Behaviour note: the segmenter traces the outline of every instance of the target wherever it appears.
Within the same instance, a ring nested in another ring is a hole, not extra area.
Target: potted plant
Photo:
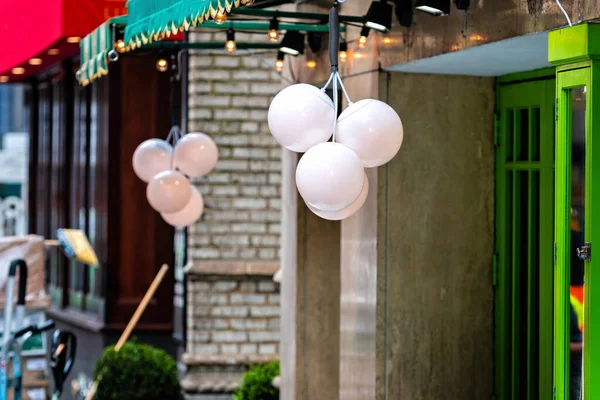
[[[107,347],[96,363],[94,375],[95,380],[99,381],[98,390],[94,400],[180,400],[180,386],[176,363],[164,350],[147,345],[134,342],[127,342],[118,353],[114,351],[114,346]]]
[[[255,366],[251,368],[244,374],[240,388],[236,390],[233,396],[235,400],[279,400],[279,389],[273,385],[273,381],[280,373],[280,367],[279,362],[271,362],[269,363]]]

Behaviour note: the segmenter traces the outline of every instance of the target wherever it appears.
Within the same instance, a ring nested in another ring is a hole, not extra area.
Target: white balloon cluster
[[[138,146],[133,155],[133,165],[134,171],[139,178],[147,183],[146,196],[152,208],[159,212],[164,220],[172,226],[183,227],[191,225],[201,217],[204,209],[204,202],[200,193],[191,183],[189,178],[203,176],[209,173],[216,165],[218,158],[218,150],[214,141],[207,135],[203,133],[191,133],[184,135],[179,141],[179,128],[174,127],[166,140],[158,139],[146,140]],[[172,137],[174,144],[174,148],[169,142]]]
[[[364,168],[371,168],[383,165],[390,161],[399,151],[403,140],[403,127],[399,116],[389,105],[378,100],[368,99],[352,103],[349,98],[338,72],[336,70],[322,90],[311,85],[301,84],[293,85],[281,91],[274,99],[269,109],[268,120],[270,131],[280,145],[288,149],[297,152],[305,152],[298,164],[296,172],[297,189],[310,210],[320,217],[330,220],[342,220],[355,214],[364,204],[367,198],[369,186]],[[338,81],[346,96],[349,105],[336,120],[337,88]],[[334,102],[325,94],[325,90],[333,80]],[[333,143],[328,141],[333,135]]]

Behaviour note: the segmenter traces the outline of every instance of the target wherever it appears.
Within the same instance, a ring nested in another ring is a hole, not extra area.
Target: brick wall
[[[182,383],[190,399],[214,399],[207,394],[229,393],[235,388],[248,365],[279,358],[279,288],[272,280],[273,273],[279,268],[281,204],[281,148],[270,135],[267,122],[267,111],[272,98],[282,87],[280,76],[265,65],[260,59],[243,51],[231,54],[224,51],[197,51],[190,57],[188,131],[201,131],[210,135],[219,146],[219,161],[215,170],[208,176],[195,181],[206,201],[203,219],[189,229],[188,245],[187,324],[187,347],[183,360],[188,369]],[[222,33],[191,33],[190,41],[224,41]],[[266,35],[237,33],[237,41],[266,41]],[[276,53],[261,54],[267,64],[274,65]]]
[[[233,355],[245,359],[247,355],[264,355],[272,357],[278,355],[279,337],[279,294],[278,289],[270,277],[224,276],[213,276],[209,278],[192,277],[188,286],[188,302],[193,303],[194,307],[188,316],[188,326],[194,329],[188,340],[188,353],[201,356],[224,355]]]
[[[188,131],[202,131],[212,136],[219,148],[219,161],[217,167],[209,176],[196,181],[205,199],[205,213],[203,219],[190,229],[189,247],[191,258],[195,260],[244,260],[279,261],[281,190],[281,149],[270,134],[267,122],[267,112],[271,99],[282,87],[279,75],[262,64],[260,59],[242,51],[230,54],[223,51],[206,51],[196,53],[190,58]],[[191,33],[191,41],[222,41],[224,33]],[[265,34],[251,34],[237,33],[237,41],[265,41]],[[263,56],[272,66],[275,61],[275,52]]]
[[[188,366],[188,372],[183,382],[184,388],[190,392],[211,391],[209,392],[230,391],[236,387],[245,368],[249,365],[278,359],[279,349],[280,298],[278,285],[273,282],[271,276],[230,275],[226,276],[190,274],[188,283],[187,302],[194,305],[188,311],[188,326],[187,351],[183,360]]]

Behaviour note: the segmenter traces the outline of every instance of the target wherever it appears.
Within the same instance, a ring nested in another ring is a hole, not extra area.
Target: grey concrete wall
[[[493,296],[491,280],[494,226],[494,162],[493,131],[494,81],[486,78],[399,74],[381,75],[379,95],[398,111],[404,124],[405,138],[400,154],[385,167],[379,169],[378,246],[377,399],[411,400],[474,399],[491,399],[493,374]]]
[[[303,201],[299,199],[297,230],[297,286],[296,323],[296,400],[334,400],[339,398],[340,318],[340,223],[324,220],[312,213],[306,206]]]
[[[340,400],[374,400],[376,391],[376,356],[377,252],[377,215],[378,199],[377,169],[367,169],[367,175],[369,182],[369,195],[365,204],[359,212],[350,218],[341,222],[341,267],[340,326]],[[344,82],[350,97],[354,101],[367,98],[379,98],[379,79],[377,49],[376,42],[372,41],[363,51],[369,56],[361,58],[352,58],[341,65],[341,73],[345,77]],[[344,10],[354,7],[353,11],[343,11],[352,14],[361,14],[367,11],[368,3],[351,2],[343,4]],[[374,71],[354,76],[354,72]]]

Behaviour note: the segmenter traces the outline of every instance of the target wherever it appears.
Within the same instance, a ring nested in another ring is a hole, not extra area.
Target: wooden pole
[[[138,322],[155,293],[158,287],[165,276],[169,268],[167,264],[164,263],[142,300],[121,336],[115,347],[115,352],[117,352],[121,349],[128,339]],[[101,378],[100,376],[97,381],[95,381],[90,391],[84,400],[92,400],[96,393],[98,388],[99,381]]]

